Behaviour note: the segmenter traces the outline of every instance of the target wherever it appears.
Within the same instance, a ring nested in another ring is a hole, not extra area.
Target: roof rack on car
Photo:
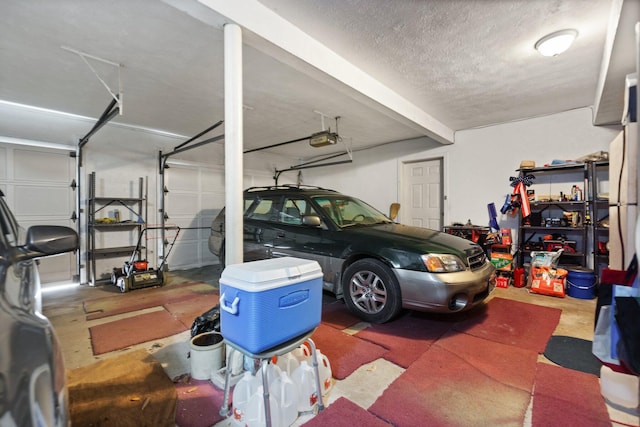
[[[245,192],[249,192],[271,190],[301,190],[299,191],[310,189],[318,190],[329,191],[335,192],[335,190],[328,189],[316,186],[305,185],[289,184],[282,184],[284,185],[268,186],[250,187],[245,190]]]

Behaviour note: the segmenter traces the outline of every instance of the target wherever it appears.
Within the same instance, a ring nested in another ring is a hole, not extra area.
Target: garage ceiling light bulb
[[[545,36],[536,42],[535,47],[543,56],[556,56],[567,50],[571,45],[579,33],[572,29],[567,29],[565,30],[558,31]]]

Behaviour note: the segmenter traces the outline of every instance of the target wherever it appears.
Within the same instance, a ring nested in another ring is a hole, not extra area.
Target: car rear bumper
[[[452,273],[432,273],[401,269],[393,269],[398,279],[401,289],[404,308],[423,311],[449,313],[467,310],[481,303],[495,287],[495,268],[488,260],[484,266],[473,271],[467,271]]]

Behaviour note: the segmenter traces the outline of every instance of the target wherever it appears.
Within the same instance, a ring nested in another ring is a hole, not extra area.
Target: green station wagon
[[[278,186],[253,188],[244,191],[244,261],[290,256],[318,261],[323,271],[323,289],[343,298],[351,311],[366,322],[383,323],[394,318],[403,308],[430,312],[451,313],[469,309],[482,302],[494,288],[495,269],[480,246],[462,238],[434,230],[398,224],[366,203],[334,191],[315,187]],[[225,234],[225,214],[223,209],[212,223],[208,244],[210,251],[224,262]]]

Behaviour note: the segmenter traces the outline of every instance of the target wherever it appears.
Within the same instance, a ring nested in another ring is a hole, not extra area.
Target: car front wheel
[[[384,323],[394,318],[402,310],[402,305],[400,288],[396,278],[387,266],[380,261],[373,259],[362,259],[353,263],[345,270],[343,282],[343,292],[346,303],[349,308],[355,315],[364,320],[373,323]]]

